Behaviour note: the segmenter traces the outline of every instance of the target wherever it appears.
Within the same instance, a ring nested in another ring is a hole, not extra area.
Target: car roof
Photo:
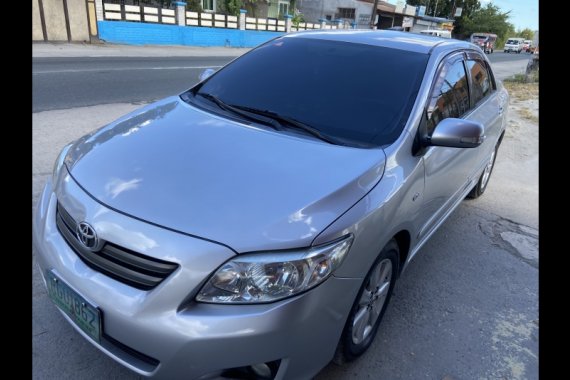
[[[347,30],[320,30],[304,31],[285,35],[284,38],[303,38],[318,39],[353,43],[366,44],[375,46],[393,48],[421,53],[428,54],[436,47],[446,50],[461,49],[472,49],[473,45],[468,42],[453,39],[436,37],[432,36],[391,30],[366,30],[351,29]]]

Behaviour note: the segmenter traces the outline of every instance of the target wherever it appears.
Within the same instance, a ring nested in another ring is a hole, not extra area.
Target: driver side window
[[[438,123],[445,118],[459,118],[469,110],[469,91],[467,77],[463,61],[463,59],[456,59],[445,64],[437,80],[428,102],[427,113],[427,134],[430,136]]]

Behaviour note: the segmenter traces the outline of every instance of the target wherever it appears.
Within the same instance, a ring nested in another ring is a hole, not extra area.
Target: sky
[[[538,30],[538,0],[480,0],[483,6],[490,2],[497,6],[504,12],[511,10],[509,21],[514,25],[516,30],[521,29],[528,28],[532,30]]]

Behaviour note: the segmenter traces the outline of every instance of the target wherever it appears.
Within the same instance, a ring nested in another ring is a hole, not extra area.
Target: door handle
[[[501,106],[499,108],[498,114],[499,113],[500,116],[504,111],[504,108],[505,107]]]

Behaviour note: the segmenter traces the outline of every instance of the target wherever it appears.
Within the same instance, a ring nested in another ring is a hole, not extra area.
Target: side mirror
[[[211,68],[207,68],[209,69],[205,69],[199,76],[200,83],[201,82],[203,81],[212,75],[217,70],[215,70]]]
[[[428,145],[437,146],[463,148],[473,148],[478,146],[485,140],[484,129],[481,123],[463,119],[453,118],[446,118],[439,123],[435,128]]]

